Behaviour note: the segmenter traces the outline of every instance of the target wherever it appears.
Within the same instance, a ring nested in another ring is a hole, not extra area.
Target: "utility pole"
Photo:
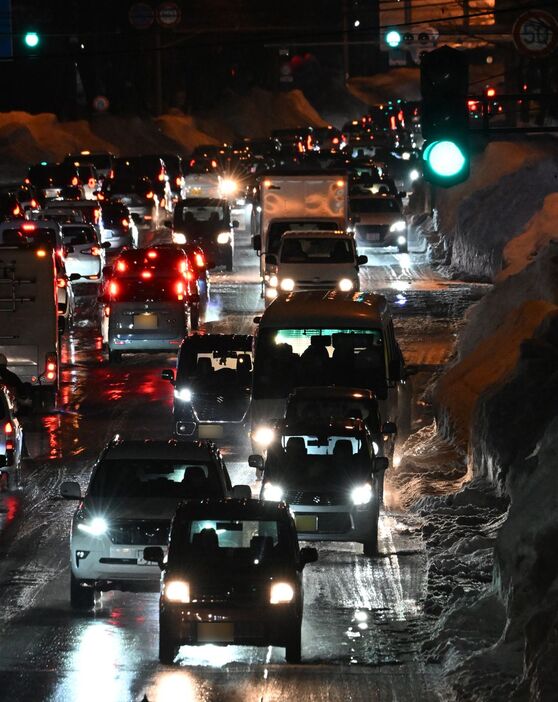
[[[162,115],[163,109],[163,90],[162,59],[161,28],[157,25],[154,30],[154,42],[155,50],[154,63],[155,99],[155,112],[156,116]]]
[[[349,46],[348,33],[349,29],[348,6],[349,0],[342,0],[342,24],[343,46],[343,70],[344,82],[348,81],[350,72],[349,57]]]

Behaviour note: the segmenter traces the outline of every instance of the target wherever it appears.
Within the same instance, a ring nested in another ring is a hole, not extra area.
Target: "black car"
[[[162,547],[144,548],[144,560],[158,563],[163,571],[160,602],[159,660],[163,663],[172,663],[181,645],[202,645],[207,643],[285,647],[287,662],[299,663],[301,658],[301,632],[303,612],[303,595],[302,572],[306,564],[317,560],[317,551],[312,548],[299,548],[295,525],[287,505],[244,499],[207,499],[197,501],[191,500],[179,506],[171,526],[168,555],[165,562]]]
[[[173,434],[178,437],[199,438],[222,438],[225,429],[242,425],[246,418],[250,403],[252,376],[252,337],[248,335],[196,334],[184,338],[178,353],[176,377],[173,370],[167,369],[162,372],[162,377],[170,381],[174,387]]]

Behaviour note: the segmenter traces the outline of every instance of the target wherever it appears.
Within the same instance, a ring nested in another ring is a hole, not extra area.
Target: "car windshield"
[[[336,222],[305,221],[283,221],[271,223],[269,230],[267,251],[268,253],[277,254],[279,250],[284,233],[288,231],[310,231],[314,230],[329,231],[335,231],[338,227]]]
[[[152,279],[122,278],[112,281],[110,287],[110,294],[113,302],[176,302],[177,304],[184,305],[179,299],[183,293],[179,294],[179,285],[183,292],[183,283],[177,278],[167,277],[156,277]],[[135,328],[152,328],[150,327],[141,327],[139,320],[134,322]],[[156,321],[156,317],[151,314],[151,321],[145,323],[150,324]]]
[[[93,244],[98,243],[96,233],[94,229],[90,227],[67,226],[63,226],[62,231],[64,242],[67,245]]]
[[[175,226],[180,225],[184,226],[200,224],[211,226],[224,226],[226,214],[224,206],[217,204],[203,204],[198,205],[192,204],[186,202],[177,204],[174,215],[174,220]]]
[[[35,226],[35,227],[27,229],[22,228],[18,229],[3,229],[0,235],[0,240],[3,245],[12,246],[43,244],[57,248],[62,246],[56,231],[53,229]]]
[[[208,393],[213,394],[218,391],[226,389],[233,390],[247,387],[251,384],[252,372],[252,353],[241,350],[236,350],[232,347],[226,350],[212,350],[197,351],[192,348],[181,352],[181,359],[179,365],[178,381],[188,383],[196,393]]]
[[[144,459],[107,459],[102,461],[95,472],[88,490],[88,496],[101,499],[124,498],[164,498],[175,499],[216,496],[222,496],[223,492],[216,467],[211,462],[168,459],[169,460],[142,458]]]
[[[280,262],[286,263],[325,264],[354,263],[355,257],[352,242],[347,239],[335,238],[312,237],[304,238],[283,238],[280,254]]]
[[[325,421],[331,418],[344,418],[363,419],[371,432],[380,433],[380,423],[377,402],[373,400],[368,400],[351,397],[332,397],[296,398],[289,402],[286,415],[286,422],[295,422],[299,420],[305,421],[310,417],[319,421]]]
[[[69,165],[56,165],[48,166],[37,165],[30,168],[28,172],[28,178],[31,183],[36,186],[49,187],[59,187],[70,184],[72,180],[77,174],[76,170]]]
[[[177,560],[185,564],[192,563],[211,563],[220,562],[238,567],[247,566],[253,567],[283,560],[294,553],[290,543],[288,527],[286,523],[273,520],[221,519],[210,517],[192,520],[173,530],[170,547],[169,558],[174,564]]]
[[[333,385],[345,387],[361,387],[382,389],[386,382],[386,365],[382,332],[378,329],[262,329],[258,335],[255,357],[254,380],[254,399],[286,397],[295,387]]]
[[[350,206],[352,212],[363,213],[398,213],[402,210],[399,204],[396,200],[389,198],[364,198],[360,199],[351,199]]]

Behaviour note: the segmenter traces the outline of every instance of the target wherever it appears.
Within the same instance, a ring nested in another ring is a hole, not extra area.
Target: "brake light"
[[[56,354],[46,354],[46,376],[47,380],[51,380],[52,381],[56,379],[57,373],[57,359]]]
[[[4,426],[5,438],[5,445],[6,451],[13,451],[15,447],[14,444],[14,428],[11,422],[7,421]]]
[[[181,178],[182,177],[178,176],[176,178],[176,185],[179,186],[181,185]]]
[[[24,223],[21,228],[22,228],[22,230],[27,232],[32,231],[33,231],[36,229],[36,225],[33,223]]]
[[[191,159],[189,163],[190,167],[193,167],[195,165],[196,161],[195,159]]]
[[[179,261],[178,266],[178,268],[179,272],[183,274],[186,273],[187,269],[187,262],[183,260],[184,261]]]
[[[332,143],[335,144],[339,144],[339,139],[338,137],[334,137],[332,140]]]
[[[196,253],[195,258],[195,262],[197,266],[201,268],[206,266],[205,265],[205,260],[203,254],[199,253]]]
[[[185,274],[186,279],[190,281],[194,280],[195,279],[195,275],[194,274],[191,270],[187,270]]]
[[[141,278],[147,280],[147,279],[151,279],[153,277],[153,273],[152,272],[148,270],[145,270],[141,272]]]
[[[109,285],[109,294],[115,298],[118,294],[119,290],[119,286],[118,285],[115,281],[111,281]]]
[[[17,204],[13,211],[13,215],[16,216],[17,216],[21,213],[21,209],[20,208]]]
[[[101,192],[98,192],[96,195],[97,199],[101,201],[103,201],[105,199],[105,195]]]
[[[31,207],[33,208],[37,208],[38,206],[38,202],[34,199],[33,198],[30,202]]]
[[[146,194],[146,198],[149,199],[153,199],[154,195],[155,194],[151,191],[148,191]]]
[[[182,281],[178,281],[175,288],[176,290],[178,300],[180,301],[184,299],[184,284]]]
[[[77,177],[73,177],[71,183],[71,185],[76,186],[79,184],[79,181]]]
[[[123,227],[125,228],[129,227],[129,222],[125,217],[121,222]]]
[[[89,178],[88,182],[88,186],[92,189],[94,188],[96,183],[94,179],[93,178]]]
[[[101,210],[100,208],[95,208],[94,211],[94,219],[96,225],[98,223],[100,218]]]
[[[25,184],[30,184],[30,180],[29,178],[25,178],[24,181]]]
[[[158,254],[156,251],[151,250],[147,252],[147,256],[149,259],[153,259],[157,258]]]
[[[211,165],[213,168],[217,168],[217,162],[214,160],[211,161]]]
[[[58,278],[57,280],[57,284],[59,288],[65,288],[67,284],[65,279],[63,278]]]
[[[158,179],[161,183],[162,182],[165,180],[165,175],[163,171],[161,171],[158,175]]]

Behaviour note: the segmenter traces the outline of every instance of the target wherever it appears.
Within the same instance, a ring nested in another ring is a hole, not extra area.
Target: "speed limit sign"
[[[532,9],[520,15],[513,25],[512,34],[516,48],[522,53],[528,55],[532,58],[545,57],[552,53],[558,47],[558,23],[555,17],[551,14],[543,10]]]

